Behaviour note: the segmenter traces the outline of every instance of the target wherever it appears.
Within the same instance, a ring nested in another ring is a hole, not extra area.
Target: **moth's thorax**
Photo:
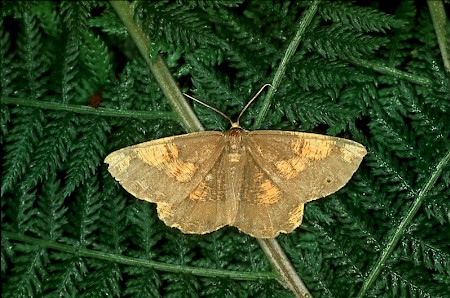
[[[246,131],[240,127],[232,127],[227,133],[226,131],[227,147],[227,153],[229,157],[230,162],[239,162],[244,152],[244,147],[243,138]]]

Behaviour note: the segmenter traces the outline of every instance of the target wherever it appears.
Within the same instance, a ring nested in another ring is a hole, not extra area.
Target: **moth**
[[[248,131],[239,126],[239,120],[245,110],[262,91],[264,86],[242,110],[237,121],[233,122],[223,113],[212,108],[231,122],[231,127],[227,132],[205,131],[158,139],[117,150],[108,155],[105,160],[112,176],[130,193],[137,198],[157,204],[158,216],[167,226],[179,228],[183,233],[196,234],[209,233],[227,225],[234,226],[243,232],[258,238],[274,238],[281,233],[290,233],[301,224],[305,203],[330,195],[344,186],[356,171],[367,152],[363,145],[353,141],[336,137],[302,132],[267,130]]]

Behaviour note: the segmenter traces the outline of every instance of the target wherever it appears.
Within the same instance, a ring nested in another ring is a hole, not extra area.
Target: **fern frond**
[[[210,23],[206,22],[200,14],[194,9],[188,5],[184,5],[177,2],[172,2],[162,1],[160,2],[135,2],[135,11],[138,13],[136,17],[141,20],[152,41],[159,45],[159,48],[165,51],[176,51],[180,49],[185,52],[197,47],[215,46],[222,43],[212,31]],[[150,15],[156,16],[151,18],[147,18]]]
[[[191,276],[169,275],[165,275],[164,278],[167,285],[164,289],[165,296],[169,298],[174,298],[182,296],[196,297],[200,297],[199,292],[201,285],[197,278]]]
[[[151,76],[151,72],[141,62],[135,61],[128,64],[124,69],[118,80],[115,81],[105,89],[102,95],[104,100],[102,105],[106,107],[123,109],[159,111],[164,110],[168,110],[169,106],[167,102],[162,100],[159,88],[155,80]]]
[[[230,262],[228,268],[238,271],[243,269],[239,264],[243,264],[243,268],[249,268],[245,270],[260,271],[269,270],[270,266],[268,262],[263,258],[263,254],[259,248],[255,240],[247,236],[242,237],[236,237],[231,240],[232,242],[240,244],[238,253],[233,256],[236,261]]]
[[[116,14],[113,10],[109,8],[104,11],[100,16],[97,16],[88,20],[88,25],[92,28],[98,28],[107,35],[112,36],[122,41],[128,39],[128,34],[127,30]]]
[[[219,23],[224,31],[219,33],[223,36],[227,33],[233,32],[233,38],[228,46],[244,47],[250,52],[259,53],[259,58],[262,59],[269,58],[277,52],[277,48],[272,44],[270,42],[269,38],[260,31],[256,25],[256,20],[251,18],[245,19],[238,18],[238,15],[228,10],[223,9],[221,10],[210,11],[210,13],[214,13],[213,18],[218,20]],[[240,53],[244,53],[241,50]]]
[[[238,113],[242,109],[245,98],[243,94],[238,94],[231,89],[230,83],[227,77],[223,77],[216,72],[213,68],[206,65],[189,55],[188,54],[187,59],[192,68],[192,82],[195,87],[195,94],[189,94],[222,111],[229,111],[229,117],[232,117]],[[197,113],[203,116],[205,120],[203,124],[207,129],[226,129],[229,125],[224,118],[215,113],[211,113],[211,110],[207,109],[200,105],[194,104]],[[226,107],[222,105],[226,103]]]
[[[332,281],[334,273],[328,266],[329,264],[324,258],[320,249],[314,233],[308,230],[314,230],[314,225],[309,225],[308,221],[305,217],[302,227],[303,227],[301,232],[295,234],[295,237],[290,238],[284,237],[282,240],[283,247],[288,255],[289,256],[297,255],[299,257],[292,258],[293,264],[298,271],[302,273],[301,277],[303,281],[311,287],[312,285],[315,289],[315,295],[321,295],[318,297],[338,297],[334,293]]]
[[[37,1],[33,3],[32,10],[33,12],[39,20],[39,24],[45,34],[52,38],[58,39],[61,33],[60,22],[58,11],[58,3],[50,1]]]
[[[380,53],[385,56],[390,66],[402,69],[406,62],[406,69],[413,71],[410,67],[410,63],[414,64],[417,57],[415,50],[411,50],[411,43],[415,38],[412,32],[416,22],[416,8],[413,2],[407,1],[402,1],[396,9],[396,16],[398,20],[402,20],[405,24],[400,28],[398,28],[391,33],[393,33],[388,45],[386,47],[388,51]]]
[[[7,193],[26,172],[30,163],[38,141],[42,135],[43,130],[44,116],[42,111],[25,108],[15,108],[11,111],[14,119],[13,122],[14,124],[5,140],[5,147],[3,148],[4,156],[3,169],[1,187],[1,195]]]
[[[140,248],[139,252],[141,257],[152,259],[156,256],[156,252],[153,248],[161,238],[160,232],[159,231],[156,213],[154,208],[142,201],[137,201],[127,209],[127,218],[130,223],[130,229],[135,237],[129,240],[136,246]]]
[[[64,253],[52,252],[50,259],[51,263],[49,267],[49,273],[45,285],[45,293],[50,296],[67,297],[72,297],[79,296],[82,291],[80,284],[88,272],[86,261],[82,258],[78,257],[70,256]]]
[[[128,230],[129,226],[127,223],[127,219],[126,200],[117,186],[112,180],[108,179],[109,172],[103,169],[102,174],[105,179],[102,195],[104,205],[108,204],[112,208],[103,208],[101,214],[101,219],[102,225],[100,226],[101,234],[99,241],[105,250],[111,250],[119,254],[121,254],[128,249],[128,237],[132,234]]]
[[[263,282],[259,282],[250,284],[243,289],[253,297],[260,297],[264,298],[277,297],[293,298],[296,296],[285,288],[284,288],[278,283],[274,281],[268,282]],[[236,293],[238,295],[242,293],[242,289],[240,292]]]
[[[382,187],[368,172],[362,173],[356,176],[352,182],[354,186],[353,191],[349,193],[349,197],[351,197],[359,206],[361,208],[367,212],[373,212],[378,210],[382,210],[387,206],[385,205],[386,199],[386,193],[382,191]]]
[[[446,72],[444,68],[438,64],[436,60],[432,60],[427,62],[431,68],[431,72],[430,76],[433,80],[434,83],[431,89],[424,86],[418,87],[417,93],[418,93],[425,97],[424,102],[435,110],[440,111],[442,116],[448,118],[449,113],[450,109],[450,101],[446,100],[448,98],[448,94],[450,94],[450,75]],[[436,100],[432,100],[431,97],[436,97]],[[442,104],[437,104],[437,102],[442,102]]]
[[[399,87],[399,95],[402,96],[402,103],[405,105],[408,112],[408,116],[412,119],[412,126],[417,135],[426,140],[433,143],[437,141],[440,147],[447,148],[450,144],[450,140],[448,137],[450,134],[445,128],[446,119],[450,119],[449,113],[443,113],[443,111],[438,108],[433,108],[428,105],[422,103],[418,94],[409,85],[402,83]]]
[[[89,1],[85,1],[78,3],[69,1],[65,2],[61,2],[60,5],[61,14],[63,18],[63,23],[65,28],[70,34],[69,38],[74,38],[73,40],[75,41],[85,33],[88,29],[87,23],[90,17],[90,10],[93,6],[93,2]]]
[[[159,297],[162,290],[162,281],[160,275],[154,270],[146,268],[134,267],[128,267],[124,269],[129,277],[126,282],[126,288],[124,291],[124,295],[127,295],[135,297]]]
[[[67,163],[68,167],[65,186],[63,195],[68,196],[80,185],[84,184],[87,178],[91,180],[106,154],[105,149],[107,142],[107,137],[106,133],[109,132],[110,128],[108,124],[104,119],[97,117],[85,117],[80,119],[78,126],[80,127],[76,132],[82,136],[77,141],[71,144],[67,158]]]
[[[302,78],[298,81],[303,90],[309,91],[312,89],[318,90],[326,88],[330,88],[337,95],[344,85],[355,83],[359,83],[372,81],[372,77],[360,69],[357,69],[346,63],[337,61],[327,61],[317,55],[310,55],[312,56],[294,62],[293,68],[291,69],[293,78]]]
[[[372,169],[372,175],[377,176],[379,182],[384,184],[384,191],[392,193],[396,193],[403,192],[410,197],[414,197],[415,193],[415,189],[413,187],[413,179],[412,175],[408,174],[407,168],[401,162],[390,155],[387,149],[380,145],[373,148],[369,147],[372,153],[367,159],[366,163],[370,166],[377,164],[377,167]],[[404,198],[403,193],[401,198]]]
[[[356,6],[350,3],[342,2],[326,2],[319,6],[319,12],[324,20],[329,20],[343,24],[344,26],[348,25],[356,30],[364,32],[385,32],[390,29],[395,28],[400,28],[405,25],[405,21],[391,15],[385,14],[378,10],[368,7]]]
[[[85,103],[85,100],[80,102],[80,91],[83,85],[82,74],[83,69],[82,52],[86,54],[93,54],[88,52],[89,46],[85,44],[93,42],[90,39],[84,40],[85,36],[89,37],[89,28],[87,22],[89,18],[89,11],[92,2],[85,1],[80,3],[66,2],[62,2],[60,7],[64,25],[64,31],[69,33],[65,37],[61,46],[63,50],[59,52],[59,60],[62,60],[62,65],[55,71],[59,74],[55,79],[59,88],[60,101],[64,103],[74,102]],[[99,86],[92,87],[87,93],[92,93]],[[87,55],[85,60],[92,59],[92,56]],[[98,52],[102,52],[101,47]],[[101,57],[104,59],[107,57]]]
[[[2,67],[2,88],[2,95],[6,92],[11,92],[9,85],[17,78],[16,84],[22,85],[21,91],[21,95],[35,99],[40,98],[44,95],[47,82],[46,77],[42,75],[48,70],[48,55],[37,54],[42,51],[43,45],[41,34],[35,17],[27,11],[23,11],[21,25],[24,29],[19,32],[17,43],[18,50],[18,62],[12,63],[8,66]],[[31,154],[34,150],[36,142],[42,132],[42,125],[44,121],[42,112],[33,110],[17,108],[12,112],[16,119],[15,123],[5,141],[6,144],[3,158],[5,165],[2,180],[2,194],[6,193],[17,181],[25,172],[26,168],[30,162]],[[2,51],[5,52],[5,59],[2,63],[9,61],[15,56],[7,54],[9,46],[8,40],[5,38],[6,34],[2,36]],[[7,73],[13,71],[18,73],[12,75]]]
[[[434,271],[440,274],[444,277],[450,276],[450,253],[446,247],[445,241],[435,241],[431,242],[421,238],[419,238],[409,233],[403,240],[401,243],[401,253],[402,257],[412,262],[418,266],[424,266],[431,271]]]
[[[227,236],[222,233],[218,233],[209,236],[205,239],[199,239],[199,252],[206,257],[199,259],[194,263],[200,267],[208,268],[223,269],[229,268],[228,267],[233,264],[232,259],[234,259],[233,252],[233,238]]]
[[[50,57],[47,53],[42,56],[44,45],[39,26],[35,17],[30,11],[25,10],[22,15],[22,23],[23,29],[18,37],[17,46],[21,49],[18,53],[20,74],[19,78],[22,82],[21,83],[25,85],[21,95],[34,99],[38,99],[42,97],[46,91],[48,79],[44,74],[48,69],[48,60]]]
[[[396,264],[396,267],[389,267],[381,273],[381,277],[371,292],[372,295],[377,296],[381,295],[386,292],[395,297],[415,297],[419,298],[423,297],[432,298],[436,297],[439,298],[445,298],[448,293],[447,289],[439,285],[433,285],[433,281],[431,277],[419,272],[412,272],[400,264]]]
[[[16,255],[13,260],[14,264],[11,274],[8,278],[7,289],[2,289],[2,297],[33,297],[42,295],[44,281],[47,277],[48,273],[45,267],[48,260],[48,252],[43,249],[28,245],[16,244],[15,247]]]
[[[243,86],[247,85],[249,86],[262,85],[265,76],[268,72],[268,66],[277,50],[272,46],[267,38],[261,35],[261,32],[255,29],[251,24],[251,19],[248,24],[244,21],[239,19],[236,15],[224,10],[219,10],[214,17],[220,20],[221,29],[218,33],[221,40],[226,40],[227,36],[234,35],[233,39],[228,41],[224,48],[226,56],[229,61],[231,67],[236,71],[235,76],[242,81],[239,85]]]
[[[443,179],[443,182],[436,185],[434,189],[430,193],[424,203],[424,208],[426,213],[428,217],[432,217],[438,222],[442,225],[450,223],[450,200],[444,201],[443,202],[442,198],[450,198],[450,188],[447,186],[450,184]],[[449,172],[449,168],[445,171]]]
[[[58,81],[60,89],[59,91],[63,103],[68,103],[74,101],[78,98],[77,90],[78,86],[77,78],[79,70],[78,71],[79,59],[79,40],[70,39],[66,42],[63,54],[63,62],[61,67],[59,76]]]
[[[80,60],[83,65],[86,65],[81,69],[87,71],[87,74],[82,76],[90,78],[90,85],[97,87],[103,86],[107,84],[113,73],[109,55],[108,50],[104,42],[94,35],[89,31],[88,31],[83,34],[83,44],[80,50]]]
[[[66,196],[61,195],[60,181],[56,178],[55,174],[50,174],[48,178],[42,186],[42,192],[39,197],[39,212],[37,215],[37,223],[33,230],[37,234],[41,237],[50,239],[54,241],[60,241],[64,239],[65,226],[68,224],[67,211],[68,209],[65,203]],[[73,258],[65,254],[56,252],[52,252],[49,256],[48,276],[47,276],[43,291],[47,294],[56,296],[60,295],[63,296],[67,295],[71,296],[75,295],[79,292],[78,288],[78,284],[81,280],[86,270],[81,259],[76,257]]]
[[[84,281],[80,287],[88,293],[87,297],[120,297],[121,290],[120,286],[120,282],[123,277],[122,276],[121,270],[118,264],[113,262],[101,262],[94,260],[89,260],[88,262],[89,270]]]
[[[412,121],[411,125],[418,138],[420,138],[420,147],[423,152],[429,152],[434,148],[438,148],[444,150],[450,146],[450,132],[445,129],[446,124],[445,123],[450,120],[448,113],[444,113],[437,109],[421,104],[419,99],[416,94],[413,93],[411,89],[406,87],[399,89],[406,100],[407,104],[408,114]],[[426,159],[430,158],[434,161],[436,157],[425,154],[422,157]]]
[[[324,225],[318,222],[308,221],[309,226],[308,229],[316,235],[319,246],[325,262],[324,267],[333,268],[333,276],[329,276],[329,283],[327,287],[336,295],[344,289],[349,296],[353,296],[352,293],[356,292],[356,286],[362,282],[364,276],[363,271],[364,267],[361,261],[361,256],[356,255],[356,251],[349,242],[343,240],[346,238],[338,233],[334,233],[332,227]],[[350,279],[339,279],[338,276],[346,276]]]
[[[46,179],[50,173],[53,173],[62,168],[62,163],[68,159],[68,150],[74,141],[76,136],[75,119],[72,115],[68,115],[59,115],[56,117],[43,128],[43,133],[50,137],[44,139],[37,149],[31,161],[31,166],[27,175],[21,183],[20,187],[22,191],[26,192],[34,188],[39,183]]]
[[[104,204],[101,199],[98,182],[99,181],[93,179],[83,185],[78,193],[75,202],[70,207],[70,211],[68,214],[68,218],[72,225],[68,227],[68,231],[73,239],[74,245],[85,247],[93,245],[99,236],[99,231],[101,211],[100,210]]]
[[[60,193],[60,182],[52,172],[43,184],[41,193],[38,200],[39,210],[37,214],[37,222],[34,232],[42,238],[47,238],[51,240],[57,241],[61,239],[63,235],[63,229],[67,222],[66,213],[68,209],[64,204],[66,196],[62,196]]]
[[[279,97],[284,99],[280,104],[286,112],[286,117],[293,123],[297,125],[301,123],[302,130],[310,130],[317,126],[317,125],[326,123],[330,127],[329,129],[339,132],[343,130],[348,130],[345,128],[349,123],[353,123],[359,117],[360,113],[359,108],[354,101],[348,101],[347,103],[344,97],[342,102],[333,102],[331,97],[320,92],[301,92],[283,95],[280,91]],[[328,113],[319,114],[319,113],[314,112],[318,110],[329,111]]]
[[[18,230],[23,233],[34,230],[36,223],[36,216],[39,211],[35,208],[36,200],[36,191],[30,191],[28,192],[22,192],[17,196],[13,198],[15,199],[9,198],[7,199],[11,200],[10,206],[12,214],[8,215],[12,217],[12,225]]]
[[[414,27],[414,37],[419,40],[420,43],[414,47],[414,55],[415,59],[408,66],[411,71],[418,72],[423,71],[424,67],[424,63],[432,57],[437,57],[440,53],[437,46],[437,40],[435,34],[435,29],[434,29],[430,14],[427,11],[421,10],[415,20],[417,26]]]
[[[2,277],[7,275],[8,264],[14,256],[14,247],[12,243],[7,238],[2,235],[1,238],[1,271]],[[3,221],[3,211],[2,213],[2,223]],[[1,203],[5,202],[3,199]]]
[[[377,50],[386,44],[388,40],[383,37],[377,37],[355,32],[353,32],[350,27],[333,24],[316,30],[308,34],[305,40],[305,45],[308,49],[316,52],[322,56],[333,60],[336,59],[341,59],[345,60],[353,58],[359,58],[372,55]]]
[[[204,237],[198,238],[197,259],[193,261],[193,264],[201,268],[212,268],[225,270],[242,271],[244,267],[246,271],[252,271],[256,272],[261,271],[268,270],[269,266],[267,262],[261,261],[263,257],[254,239],[244,236],[235,237],[234,233],[230,233],[235,228],[228,228],[217,233],[211,234]],[[224,296],[228,291],[229,295],[239,296],[239,293],[246,292],[251,296],[264,297],[277,294],[289,296],[287,292],[278,284],[274,282],[264,283],[237,282],[230,280],[225,280],[217,278],[211,279],[202,279],[202,288],[201,295],[207,297]],[[236,243],[239,243],[239,250],[236,251]]]
[[[335,220],[334,225],[339,226],[339,234],[343,235],[348,240],[352,239],[353,241],[349,241],[348,248],[355,252],[351,254],[357,255],[356,251],[379,251],[381,247],[377,239],[378,237],[377,228],[373,226],[375,223],[371,220],[370,216],[367,216],[366,211],[361,212],[361,211],[358,207],[360,204],[359,198],[362,193],[360,192],[356,192],[351,195],[357,199],[352,201],[346,199],[345,192],[341,191],[340,194],[341,194],[340,198],[331,198],[323,203],[327,214],[334,214],[337,219]]]
[[[133,237],[128,238],[130,248],[127,252],[131,255],[152,260],[156,258],[158,254],[158,244],[162,236],[159,230],[155,208],[141,201],[136,201],[128,207],[126,215],[129,223],[128,230]],[[129,277],[126,282],[125,294],[140,297],[158,297],[163,287],[163,282],[159,273],[152,269],[140,267],[127,267],[123,270]],[[117,192],[117,185],[111,185]]]
[[[369,125],[375,141],[388,147],[395,152],[398,158],[413,158],[417,153],[418,148],[415,143],[415,136],[410,135],[410,128],[404,124],[404,121],[401,115],[397,115],[393,112],[389,111],[389,107],[382,107],[374,105],[370,113],[373,120]],[[391,102],[395,102],[395,100],[391,100]],[[391,115],[387,115],[388,112]]]
[[[168,242],[164,245],[163,250],[168,251],[167,255],[160,256],[161,261],[162,261],[174,264],[183,265],[191,264],[193,261],[195,252],[193,249],[194,244],[191,240],[189,236],[184,236],[180,238],[175,235],[174,231],[168,231],[166,238]],[[168,297],[174,297],[187,295],[192,296],[198,296],[201,285],[199,278],[193,276],[169,274],[165,274],[161,277],[166,283],[164,291]]]
[[[121,76],[116,80],[112,82],[113,84],[104,90],[102,96],[105,100],[102,102],[102,106],[109,108],[122,109],[136,109],[134,98],[139,96],[135,90],[136,80],[135,73],[140,69],[138,63],[134,62],[127,65],[123,71]],[[142,75],[142,70],[138,73]]]
[[[8,135],[9,131],[9,124],[11,120],[10,111],[10,110],[6,105],[0,104],[0,144],[1,148],[2,148],[0,152],[1,152],[3,156],[5,152],[4,153],[3,147],[5,140],[5,136]]]
[[[441,280],[444,280],[450,276],[450,253],[447,248],[448,244],[445,235],[448,233],[446,225],[436,225],[433,219],[430,219],[423,215],[419,215],[410,226],[401,241],[398,254],[402,261],[410,262],[410,266],[414,266],[417,268],[425,267],[428,274],[426,275],[431,276],[436,280],[436,286],[440,285],[443,286]],[[429,228],[433,226],[433,230]]]
[[[228,1],[212,0],[192,0],[194,1],[188,0],[184,0],[186,1],[180,1],[182,4],[188,6],[192,8],[198,8],[198,7],[203,9],[214,8],[230,7],[230,8],[239,6],[239,5],[243,3],[243,0],[232,0]]]
[[[15,52],[11,50],[10,33],[4,29],[4,23],[3,19],[0,19],[0,54],[2,58],[0,61],[0,92],[2,96],[7,96],[11,95],[14,91],[12,83],[16,80],[19,74],[17,70],[17,65],[12,63],[15,59]]]
[[[224,297],[229,295],[237,297],[242,292],[248,292],[248,290],[242,287],[241,283],[236,282],[232,280],[226,280],[206,279],[202,284],[202,290],[200,293],[201,297]]]

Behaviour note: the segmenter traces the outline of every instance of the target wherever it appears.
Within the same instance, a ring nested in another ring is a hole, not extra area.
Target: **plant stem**
[[[126,27],[130,35],[150,69],[176,114],[180,116],[180,122],[184,129],[188,132],[203,131],[204,129],[187,101],[179,88],[177,83],[171,74],[169,70],[160,55],[157,55],[154,60],[150,56],[150,41],[139,26],[134,21],[129,2],[127,1],[110,1],[111,5],[114,9]]]
[[[432,84],[431,80],[425,77],[420,76],[399,70],[395,68],[376,62],[372,62],[365,60],[357,58],[351,58],[350,62],[360,66],[368,68],[380,73],[392,76],[397,78],[406,80],[417,84],[424,85],[430,85]]]
[[[357,297],[363,298],[368,290],[373,284],[383,268],[386,261],[391,255],[394,249],[403,235],[407,225],[411,222],[418,210],[421,206],[427,194],[434,184],[439,177],[443,169],[448,163],[450,159],[450,151],[448,151],[446,156],[441,159],[436,168],[425,185],[418,194],[415,200],[405,216],[397,228],[396,228],[392,237],[382,252],[380,257],[374,266],[372,270],[366,280],[365,280]]]
[[[149,55],[150,49],[148,46],[150,42],[143,32],[134,21],[127,1],[111,1],[112,5],[124,23],[143,56],[164,92],[166,96],[170,96],[169,100],[174,108],[175,112],[180,114],[181,121],[188,132],[204,130],[203,128],[176,84],[160,56],[156,57],[156,62],[152,62]],[[257,240],[262,247],[264,252],[277,273],[281,274],[282,281],[295,293],[297,297],[312,297],[302,295],[308,292],[285,255],[282,249],[275,240],[259,239]],[[277,77],[279,81],[287,65],[285,65],[280,69],[284,69]],[[290,47],[288,51],[291,57],[296,48]],[[312,6],[314,7],[313,11],[317,11],[317,6],[318,0],[316,0]],[[301,26],[302,33],[310,20]],[[266,110],[270,105],[270,98],[266,102]],[[300,38],[301,34],[298,38],[297,45]]]
[[[63,111],[67,111],[82,114],[90,114],[109,117],[115,117],[134,118],[143,120],[166,119],[166,120],[179,121],[179,117],[172,112],[163,112],[155,111],[149,112],[130,110],[119,110],[104,108],[94,108],[89,106],[85,106],[53,102],[48,102],[40,100],[27,99],[23,99],[11,97],[2,97],[0,99],[0,103],[4,104],[24,106],[27,107],[34,107],[42,109]]]
[[[131,257],[94,250],[81,247],[75,247],[73,246],[28,236],[8,231],[2,230],[2,236],[10,240],[14,240],[39,246],[43,248],[52,249],[64,252],[83,257],[87,257],[120,263],[125,265],[146,267],[161,271],[185,274],[190,274],[207,277],[218,277],[229,278],[237,280],[249,280],[272,279],[278,278],[274,272],[242,272],[226,270],[220,270],[170,264],[154,261]]]
[[[305,285],[298,275],[281,247],[275,239],[257,239],[264,252],[268,258],[271,263],[272,267],[280,274],[284,281],[286,286],[298,297],[308,298],[312,298],[312,296],[309,292]]]
[[[450,36],[448,35],[450,30],[448,28],[449,25],[444,6],[443,2],[440,0],[429,0],[427,1],[436,35],[444,65],[447,72],[450,72],[450,46],[449,42]]]
[[[273,88],[269,88],[268,92],[263,102],[262,106],[261,111],[258,116],[253,127],[254,130],[259,129],[265,118],[268,112],[271,105],[272,99],[285,74],[288,64],[296,51],[299,44],[307,28],[312,20],[318,8],[319,0],[315,0],[310,6],[303,14],[298,25],[296,34],[289,45],[281,62],[274,76],[274,78],[271,84]]]

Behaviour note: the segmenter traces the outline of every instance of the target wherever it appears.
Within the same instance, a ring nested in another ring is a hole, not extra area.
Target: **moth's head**
[[[243,135],[246,131],[239,126],[232,126],[231,129],[226,132],[225,133],[227,140],[228,140],[229,148],[233,152],[238,152],[243,150],[244,146],[243,139]],[[234,123],[232,124],[236,124],[238,123]]]
[[[230,121],[231,123],[231,129],[236,128],[243,128],[239,125],[238,121],[234,122],[235,121]]]

